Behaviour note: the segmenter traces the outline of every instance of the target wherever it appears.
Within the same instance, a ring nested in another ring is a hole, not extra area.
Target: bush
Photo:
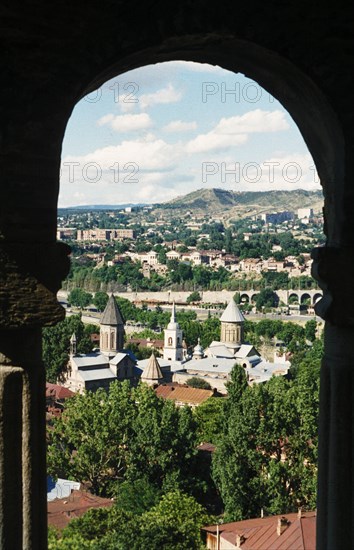
[[[188,296],[186,302],[189,304],[194,302],[198,302],[202,300],[202,298],[199,292],[198,291],[194,291]]]
[[[188,379],[186,383],[189,387],[193,387],[194,388],[210,390],[212,389],[209,383],[205,380],[201,379],[197,377],[193,377],[189,379]]]

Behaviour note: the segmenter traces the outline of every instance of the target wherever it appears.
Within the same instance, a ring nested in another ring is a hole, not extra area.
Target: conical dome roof
[[[231,299],[228,305],[222,315],[220,319],[221,322],[236,323],[241,323],[245,322],[245,319],[243,315],[237,306],[234,300],[235,299]]]
[[[105,309],[102,315],[100,322],[101,325],[110,325],[114,326],[119,325],[123,325],[124,323],[123,318],[118,305],[112,293],[109,298]]]
[[[160,366],[154,354],[155,353],[152,353],[146,366],[140,378],[144,381],[156,381],[156,382],[162,379],[163,379],[163,374],[162,374]]]
[[[170,320],[168,324],[167,329],[172,330],[179,329],[179,325],[176,319],[176,313],[175,302],[173,302]]]
[[[204,355],[204,350],[200,343],[200,338],[198,338],[198,342],[196,346],[194,347],[193,352],[193,356],[199,356],[203,357]]]

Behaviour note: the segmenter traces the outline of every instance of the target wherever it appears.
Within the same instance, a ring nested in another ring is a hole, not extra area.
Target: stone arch
[[[257,299],[258,293],[254,293],[256,294],[252,294],[251,297],[250,301],[254,303],[255,303],[256,299]]]
[[[81,20],[81,11],[67,6],[57,12],[55,19],[49,20],[46,10],[38,11],[38,42],[33,41],[32,29],[27,31],[32,22],[25,8],[19,22],[20,33],[9,33],[4,51],[11,71],[7,71],[2,104],[8,107],[4,124],[3,180],[6,184],[2,197],[3,212],[0,230],[10,260],[4,267],[17,276],[5,288],[1,323],[4,329],[23,329],[26,344],[21,351],[16,345],[18,338],[5,333],[2,342],[3,362],[27,369],[31,385],[23,399],[34,406],[24,407],[24,414],[9,415],[16,434],[23,417],[26,437],[30,425],[34,436],[25,440],[24,469],[20,454],[11,454],[8,448],[6,466],[15,465],[4,479],[15,480],[4,496],[9,503],[5,523],[11,548],[20,548],[22,535],[18,520],[22,498],[24,503],[25,533],[30,541],[28,547],[45,547],[45,508],[43,476],[45,443],[41,396],[44,380],[38,380],[40,360],[40,324],[59,322],[64,312],[56,305],[55,294],[68,269],[67,248],[54,245],[61,144],[67,121],[74,106],[81,97],[112,77],[145,64],[177,59],[214,63],[252,78],[281,102],[296,122],[313,157],[324,188],[327,243],[333,247],[352,242],[352,231],[347,231],[352,199],[344,209],[344,150],[342,132],[330,104],[334,105],[346,131],[348,151],[350,146],[351,114],[345,91],[346,78],[336,80],[346,63],[333,45],[347,39],[334,29],[334,40],[330,43],[322,27],[325,16],[317,19],[313,10],[309,19],[314,28],[310,60],[302,62],[301,57],[308,48],[308,26],[296,33],[299,17],[292,18],[291,41],[277,28],[287,22],[287,12],[277,3],[259,11],[252,6],[252,25],[247,6],[238,6],[238,33],[243,39],[234,38],[234,13],[229,5],[215,13],[213,8],[202,10],[198,1],[193,5],[182,0],[171,19],[168,5],[140,5],[132,17],[118,5],[111,4],[105,9],[95,3],[86,6],[87,16]],[[336,547],[336,535],[346,531],[347,509],[346,488],[337,499],[334,487],[338,486],[335,467],[330,470],[323,459],[322,500],[330,473],[332,491],[327,498],[332,503],[326,516],[322,510],[323,546]],[[349,439],[334,431],[330,460],[345,456]],[[342,372],[337,385],[328,377],[327,386],[346,390],[340,400],[332,399],[334,410],[339,402],[351,402]],[[350,346],[339,345],[346,335],[334,323],[333,336],[342,351]],[[346,23],[344,14],[338,14],[338,29],[344,29]],[[348,165],[348,198],[351,199],[350,159]],[[21,485],[22,472],[29,472],[32,478]],[[317,81],[325,92],[321,91],[296,63]],[[14,110],[12,97],[14,88],[19,91]],[[22,388],[12,402],[22,402]],[[345,412],[328,418],[351,418]],[[245,39],[256,39],[270,48],[258,45]],[[323,413],[322,424],[333,425]],[[23,40],[31,41],[31,47],[23,48]],[[16,54],[22,61],[17,64],[12,62]],[[35,370],[27,357],[35,358]],[[326,440],[321,452],[326,459]],[[280,11],[275,19],[272,7]],[[35,287],[39,292],[25,292]],[[275,22],[270,25],[269,12]],[[7,401],[4,408],[12,412]],[[352,547],[350,540],[343,548]],[[64,27],[66,37],[62,48]],[[121,28],[115,30],[118,19]],[[39,51],[39,39],[44,47]],[[98,36],[92,41],[95,29]],[[343,355],[342,362],[350,360]],[[35,213],[29,206],[35,205]]]
[[[288,304],[295,303],[299,303],[299,297],[297,293],[292,292],[288,297]]]
[[[305,292],[301,294],[300,298],[300,302],[301,304],[305,304],[307,300],[309,306],[311,303],[311,295],[309,293]]]
[[[240,296],[240,303],[249,303],[250,299],[248,294],[244,293],[241,293]]]
[[[315,305],[321,298],[322,300],[323,295],[322,293],[318,292],[313,295],[313,305]]]

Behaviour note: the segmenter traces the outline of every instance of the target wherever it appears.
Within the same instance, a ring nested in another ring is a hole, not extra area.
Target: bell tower
[[[175,304],[173,303],[170,321],[167,327],[164,332],[164,350],[163,357],[165,360],[178,361],[183,361],[183,349],[182,345],[183,337],[183,332],[176,320]]]
[[[112,293],[111,294],[101,318],[100,323],[100,352],[110,358],[116,355],[119,350],[123,349],[124,345],[124,321],[118,305]]]
[[[244,326],[245,318],[237,306],[234,300],[232,298],[231,300],[220,318],[221,324],[221,337],[220,339],[223,344],[235,351],[242,345],[244,338]]]

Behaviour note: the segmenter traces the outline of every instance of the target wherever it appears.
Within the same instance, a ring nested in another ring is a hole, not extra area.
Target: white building
[[[173,303],[171,316],[170,321],[167,327],[164,332],[164,342],[163,359],[170,361],[181,361],[184,359],[183,354],[183,333],[181,328],[176,320],[176,315],[175,304]]]
[[[194,349],[192,358],[183,364],[181,369],[173,372],[173,382],[186,383],[190,377],[198,377],[209,383],[212,388],[223,394],[227,393],[226,384],[230,378],[231,371],[236,363],[244,367],[249,385],[267,381],[274,375],[286,375],[290,367],[290,362],[281,359],[275,363],[271,363],[263,359],[252,345],[244,343],[244,325],[245,319],[232,298],[220,319],[221,323],[221,341],[213,341],[204,352],[199,340]]]

